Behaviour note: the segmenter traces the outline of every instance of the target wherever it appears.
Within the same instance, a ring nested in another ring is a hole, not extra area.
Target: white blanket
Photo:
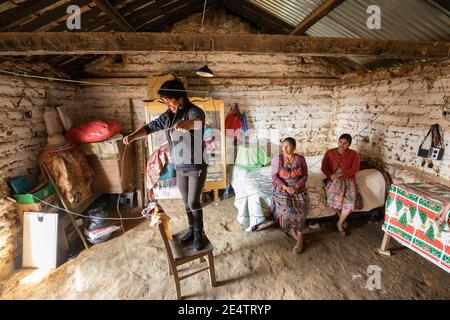
[[[233,174],[231,184],[235,192],[235,205],[238,210],[238,222],[246,228],[249,224],[248,230],[264,221],[269,211],[269,207],[271,202],[271,185],[272,179],[270,166],[265,167],[258,169],[246,169],[236,166],[233,168]],[[313,219],[332,216],[336,214],[335,210],[331,209],[326,206],[326,195],[323,180],[325,177],[320,169],[322,156],[315,157],[305,157],[309,170],[309,176],[307,184],[307,188],[310,198],[311,208],[308,219]],[[357,173],[356,180],[358,187],[363,199],[364,207],[360,212],[366,212],[376,208],[384,206],[385,200],[386,183],[382,173],[375,169],[367,169]]]

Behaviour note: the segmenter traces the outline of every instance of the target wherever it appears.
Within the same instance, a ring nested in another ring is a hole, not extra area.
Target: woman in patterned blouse
[[[308,170],[305,158],[301,155],[295,153],[296,145],[295,139],[286,137],[283,141],[281,154],[274,157],[272,161],[272,169],[273,209],[274,217],[279,223],[282,229],[286,232],[290,232],[292,236],[296,239],[296,243],[293,249],[293,253],[300,254],[303,248],[303,231],[309,210],[309,199],[306,188],[306,184],[308,177]]]

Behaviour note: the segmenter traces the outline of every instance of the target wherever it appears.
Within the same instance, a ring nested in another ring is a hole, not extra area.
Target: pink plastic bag
[[[119,133],[123,132],[123,125],[120,121],[116,120],[94,120],[76,126],[69,130],[65,137],[69,141],[77,144],[81,143],[85,143],[98,142],[106,140]]]

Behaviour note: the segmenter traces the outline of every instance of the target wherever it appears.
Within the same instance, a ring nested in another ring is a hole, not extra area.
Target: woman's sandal
[[[336,226],[337,230],[340,236],[344,237],[348,236],[347,235],[345,228],[344,227],[341,231],[337,225]]]
[[[297,255],[300,255],[303,251],[303,244],[302,247],[299,248],[295,246],[293,247],[292,252]]]

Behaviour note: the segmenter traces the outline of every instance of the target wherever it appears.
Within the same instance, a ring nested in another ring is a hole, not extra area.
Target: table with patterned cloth
[[[386,249],[391,237],[403,245],[409,248],[448,272],[450,272],[450,230],[449,226],[450,204],[450,187],[435,183],[430,182],[426,183],[415,183],[392,185],[386,203],[386,210],[385,221],[382,228],[385,233],[380,253],[388,255],[391,253]]]

